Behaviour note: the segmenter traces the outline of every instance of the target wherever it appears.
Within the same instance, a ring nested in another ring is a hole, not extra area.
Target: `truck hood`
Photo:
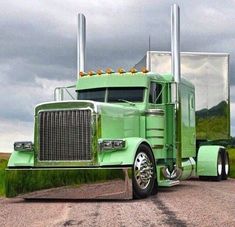
[[[87,100],[69,100],[71,101],[50,102],[42,103],[38,104],[35,108],[35,115],[40,111],[42,111],[54,109],[67,109],[86,108],[90,108],[96,113],[101,113],[102,109],[104,111],[112,112],[112,114],[117,115],[115,114],[126,112],[126,114],[135,114],[139,113],[139,109],[134,106],[125,105],[109,103],[91,101]],[[113,111],[117,111],[118,112],[113,112]]]
[[[55,102],[43,103],[36,106],[35,111],[35,116],[37,116],[40,111],[45,111],[63,109],[72,109],[87,108],[91,108],[99,121],[99,125],[100,137],[105,138],[118,138],[135,137],[139,137],[140,129],[140,117],[141,113],[139,109],[135,106],[131,106],[127,105],[98,102],[84,100],[78,100],[74,101],[67,101]]]

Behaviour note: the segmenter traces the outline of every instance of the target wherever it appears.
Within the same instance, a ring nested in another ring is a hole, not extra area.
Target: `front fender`
[[[133,165],[134,160],[136,152],[138,148],[141,143],[146,143],[151,147],[148,141],[142,138],[134,137],[130,137],[132,138],[123,138],[126,140],[126,144],[127,144],[126,148],[122,150],[112,151],[107,152],[103,152],[98,156],[100,156],[99,161],[101,166],[106,165]]]
[[[22,166],[26,167],[30,167],[34,166],[34,152],[32,151],[13,151],[9,159],[8,163],[8,167],[18,167]]]

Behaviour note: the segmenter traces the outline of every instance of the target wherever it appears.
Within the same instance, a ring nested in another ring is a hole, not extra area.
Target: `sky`
[[[9,0],[0,2],[0,86],[0,152],[12,152],[14,141],[33,140],[33,124],[34,106],[39,103],[53,100],[54,87],[70,85],[76,83],[76,42],[77,14],[82,13],[86,15],[87,34],[86,70],[111,67],[116,70],[120,66],[128,70],[142,58],[148,49],[148,37],[151,36],[151,49],[159,51],[170,51],[170,5],[177,2],[181,10],[181,51],[220,52],[230,53],[230,75],[231,113],[231,134],[235,137],[235,13],[235,1],[198,0],[178,1],[155,0],[143,1],[135,0],[111,1],[105,0],[89,1],[73,0],[61,1],[49,0],[31,1],[23,0],[13,1]]]

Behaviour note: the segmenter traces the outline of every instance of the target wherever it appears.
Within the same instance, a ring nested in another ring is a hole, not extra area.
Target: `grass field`
[[[233,149],[229,149],[230,164],[230,177],[235,178],[235,148],[231,148]]]
[[[91,180],[91,178],[99,180],[106,179],[110,178],[105,172],[100,175],[94,174],[85,177],[84,173],[74,171],[70,173],[64,173],[55,171],[51,171],[50,173],[43,171],[40,172],[31,174],[30,173],[30,177],[20,173],[13,175],[15,179],[22,179],[15,182],[15,187],[16,191],[12,192],[11,196],[17,195],[18,191],[23,189],[24,192],[33,191],[34,188],[49,188],[53,186],[56,186],[72,184],[77,184],[87,181]],[[7,164],[7,160],[9,157],[9,155],[0,153],[0,196],[4,196],[5,192],[5,169]],[[230,163],[230,177],[235,178],[235,148],[229,149]],[[29,187],[24,188],[25,185],[30,185],[30,189]],[[112,178],[115,176],[110,177]]]
[[[4,195],[5,193],[5,171],[4,171],[7,165],[7,161],[9,157],[9,154],[1,153],[0,154],[0,197]]]

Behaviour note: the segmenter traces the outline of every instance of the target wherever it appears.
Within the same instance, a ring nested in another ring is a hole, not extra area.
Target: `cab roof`
[[[81,90],[94,88],[115,87],[148,87],[150,79],[151,80],[153,80],[158,81],[162,83],[168,83],[173,81],[173,76],[169,74],[164,75],[160,75],[155,73],[148,72],[150,73],[143,73],[141,72],[133,73],[127,72],[129,73],[115,73],[107,74],[107,73],[100,75],[96,74],[91,76],[88,75],[80,77],[78,81],[77,80],[76,88],[77,90]]]

